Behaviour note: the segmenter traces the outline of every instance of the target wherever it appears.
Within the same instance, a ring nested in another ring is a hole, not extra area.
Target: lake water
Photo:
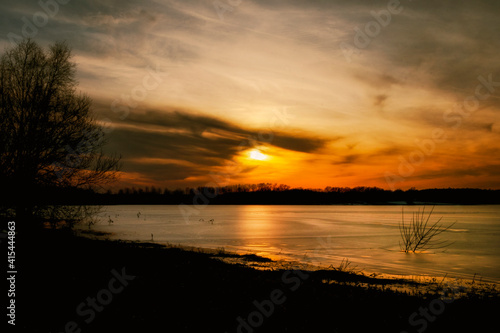
[[[184,215],[177,205],[158,206],[128,205],[124,206],[106,206],[101,214],[100,222],[92,227],[96,231],[112,232],[115,239],[150,241],[152,233],[155,242],[210,248],[222,248],[240,253],[252,253],[276,259],[293,260],[323,266],[338,266],[345,257],[367,273],[373,272],[398,275],[420,275],[471,278],[476,274],[485,281],[500,282],[500,205],[461,206],[436,206],[430,220],[435,223],[440,217],[443,225],[455,224],[450,230],[440,235],[441,239],[453,242],[448,248],[421,253],[405,253],[400,251],[399,243],[400,237],[398,226],[401,220],[402,206],[361,206],[356,205],[340,206],[254,206],[246,205],[224,206],[184,206]],[[423,206],[404,206],[405,221],[411,221],[411,214]],[[109,218],[113,220],[112,224],[107,223]],[[427,213],[432,207],[425,207]],[[192,214],[186,218],[186,211]]]

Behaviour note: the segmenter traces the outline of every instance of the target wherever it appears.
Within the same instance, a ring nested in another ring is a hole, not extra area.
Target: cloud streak
[[[331,140],[310,135],[279,131],[266,130],[266,136],[258,135],[261,131],[257,129],[244,128],[214,117],[182,111],[171,111],[149,110],[133,113],[123,121],[118,120],[111,110],[102,110],[99,114],[109,119],[115,118],[108,136],[109,142],[107,149],[111,151],[119,152],[124,156],[124,172],[138,172],[155,181],[185,180],[191,177],[207,176],[212,167],[220,167],[229,161],[233,160],[244,151],[263,145],[303,153],[312,154],[326,146]]]

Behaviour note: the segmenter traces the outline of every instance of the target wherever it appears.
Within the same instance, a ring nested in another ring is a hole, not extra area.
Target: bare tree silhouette
[[[119,158],[105,155],[101,149],[105,143],[103,129],[97,122],[91,108],[91,98],[76,91],[76,65],[71,60],[71,51],[66,43],[55,43],[45,50],[28,38],[3,53],[0,62],[0,180],[9,196],[9,201],[15,210],[16,220],[24,224],[35,217],[38,208],[38,200],[43,194],[43,189],[52,188],[93,188],[115,180],[119,166]]]

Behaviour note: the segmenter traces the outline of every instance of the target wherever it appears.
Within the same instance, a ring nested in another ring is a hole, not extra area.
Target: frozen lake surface
[[[421,275],[471,278],[476,274],[485,281],[500,282],[500,205],[460,206],[436,206],[429,222],[434,222],[441,218],[442,225],[456,224],[449,230],[439,236],[454,243],[444,249],[414,254],[406,254],[400,251],[399,243],[400,237],[398,226],[401,220],[402,206],[257,206],[245,205],[223,206],[193,206],[159,205],[119,205],[103,207],[100,222],[92,228],[97,231],[112,232],[115,239],[150,241],[152,233],[155,242],[210,248],[222,248],[240,253],[253,253],[275,259],[294,260],[322,266],[338,266],[344,257],[368,273],[373,272],[400,275]],[[404,206],[405,221],[411,221],[411,214],[423,206]],[[109,219],[113,220],[112,224],[107,223]],[[432,207],[426,207],[427,213]]]

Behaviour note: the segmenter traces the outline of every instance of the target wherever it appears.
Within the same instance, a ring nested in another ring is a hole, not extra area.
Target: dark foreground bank
[[[454,332],[488,331],[490,327],[497,327],[497,318],[500,308],[499,297],[477,296],[455,299],[460,290],[444,290],[441,298],[437,295],[413,296],[388,290],[391,285],[388,281],[334,271],[304,271],[294,267],[272,271],[257,270],[241,265],[227,264],[209,254],[175,248],[165,248],[157,245],[87,239],[56,231],[43,230],[41,234],[30,240],[29,251],[23,251],[18,262],[19,268],[16,301],[16,329],[23,332],[277,332]],[[382,285],[384,290],[368,287],[365,283]],[[324,283],[325,279],[336,283]]]

